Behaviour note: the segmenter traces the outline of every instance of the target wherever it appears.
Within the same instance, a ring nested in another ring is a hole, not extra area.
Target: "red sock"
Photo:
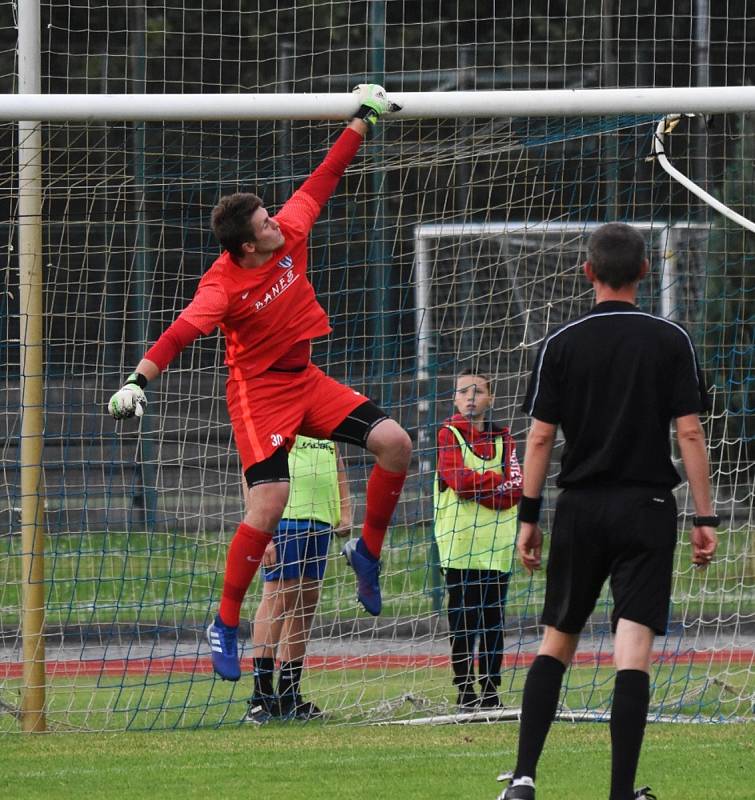
[[[220,618],[225,625],[236,627],[239,623],[241,605],[248,588],[258,569],[265,549],[272,538],[272,534],[252,527],[242,522],[239,526],[229,546],[219,613]]]
[[[380,554],[387,529],[396,506],[406,477],[406,472],[399,473],[387,471],[376,463],[367,482],[366,507],[362,536],[365,545],[371,554],[377,558]]]

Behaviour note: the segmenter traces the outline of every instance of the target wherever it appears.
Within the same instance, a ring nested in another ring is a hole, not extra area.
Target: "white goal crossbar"
[[[32,120],[53,122],[106,120],[121,121],[283,120],[335,120],[349,118],[355,111],[355,98],[351,93],[269,94],[45,94],[0,94],[0,121]],[[755,111],[755,87],[713,87],[484,91],[430,92],[391,92],[391,97],[403,107],[391,116],[399,119],[537,116],[597,116],[623,114],[718,113]]]

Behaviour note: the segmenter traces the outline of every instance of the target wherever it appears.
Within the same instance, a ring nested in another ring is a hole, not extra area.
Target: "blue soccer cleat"
[[[357,598],[369,614],[376,616],[380,614],[382,607],[381,592],[379,582],[379,577],[381,569],[380,562],[369,554],[362,540],[354,538],[348,541],[343,547],[341,552],[356,574],[357,580]]]
[[[237,643],[238,626],[226,626],[217,615],[215,621],[208,626],[206,636],[211,649],[213,669],[223,680],[238,681],[241,675],[241,671]]]

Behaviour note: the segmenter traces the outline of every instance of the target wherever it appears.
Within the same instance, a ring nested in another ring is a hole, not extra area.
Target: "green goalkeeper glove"
[[[147,399],[142,387],[146,385],[146,379],[138,373],[134,372],[127,379],[123,387],[113,394],[108,403],[108,411],[115,420],[130,418],[134,416],[141,417],[147,405]]]
[[[354,117],[362,119],[371,126],[375,124],[382,114],[394,112],[400,110],[401,106],[389,99],[384,88],[377,84],[360,84],[352,91],[360,102],[360,106]]]

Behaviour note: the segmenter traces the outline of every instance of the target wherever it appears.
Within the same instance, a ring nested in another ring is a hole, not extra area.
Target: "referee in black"
[[[550,332],[540,346],[523,410],[533,417],[524,458],[524,494],[519,509],[518,557],[529,572],[540,568],[542,536],[538,523],[542,491],[558,426],[562,426],[564,445],[546,580],[543,640],[525,681],[516,768],[499,800],[535,800],[536,766],[557,708],[563,674],[573,658],[581,632],[608,577],[614,601],[612,620],[616,674],[610,725],[612,748],[610,800],[652,798],[648,788],[633,789],[649,704],[649,671],[653,636],[665,634],[670,598],[673,558],[677,535],[677,510],[672,490],[681,480],[671,461],[670,424],[675,419],[676,436],[696,511],[690,536],[693,564],[704,568],[715,554],[718,519],[713,513],[705,439],[698,415],[710,406],[691,339],[680,324],[639,311],[635,303],[638,284],[648,270],[643,238],[635,229],[623,223],[609,223],[595,230],[589,240],[585,274],[593,286],[596,304],[591,311]]]

